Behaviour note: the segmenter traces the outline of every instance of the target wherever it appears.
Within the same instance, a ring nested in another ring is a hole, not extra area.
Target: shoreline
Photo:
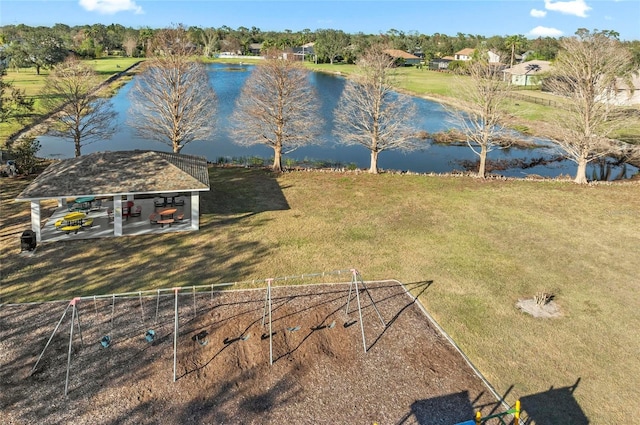
[[[525,120],[512,115],[510,117],[513,122],[503,124],[505,128],[516,131],[519,134],[524,134],[516,127],[526,127],[530,133],[524,136],[546,138],[552,140],[554,139],[554,133],[545,122]],[[9,146],[21,138],[30,136],[37,137],[47,132],[48,121],[61,109],[61,107],[46,114],[36,121],[25,126],[8,137],[4,146]],[[396,91],[403,94],[433,102],[450,107],[460,109],[464,109],[462,103],[453,98],[444,96],[414,92],[412,91],[400,88],[395,88]],[[143,61],[138,61],[124,70],[111,76],[107,79],[95,87],[94,91],[102,90],[109,85],[132,73],[136,73],[138,68]],[[633,158],[626,162],[631,165],[640,169],[640,146],[628,145],[631,151],[635,150],[637,159]],[[518,145],[527,146],[533,149],[537,148],[524,138],[514,138],[518,141],[513,145]],[[324,70],[312,70],[309,72],[317,72],[332,75],[339,75],[345,78],[349,78],[349,74],[345,74],[340,72],[331,72]],[[234,64],[237,62],[229,61],[231,62],[220,61],[220,63]],[[432,133],[436,135],[440,133]]]
[[[45,114],[43,116],[31,123],[26,125],[19,130],[7,137],[5,142],[5,146],[9,146],[23,137],[28,137],[30,136],[37,137],[44,134],[47,130],[48,122],[62,109],[63,104],[56,109]],[[138,61],[129,67],[118,73],[114,74],[96,86],[92,91],[93,92],[99,91],[105,88],[109,85],[119,80],[136,69],[143,61]],[[37,133],[36,135],[32,135],[32,133]]]

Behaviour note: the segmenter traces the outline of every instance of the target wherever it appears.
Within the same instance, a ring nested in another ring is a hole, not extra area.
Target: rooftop
[[[119,151],[99,152],[54,162],[37,177],[15,200],[21,201],[67,197],[92,196],[108,196],[117,194],[174,192],[207,191],[209,187],[208,168],[206,159],[202,157],[154,151],[133,150],[135,151]]]

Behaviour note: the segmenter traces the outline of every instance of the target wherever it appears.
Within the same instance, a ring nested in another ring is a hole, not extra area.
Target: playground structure
[[[520,419],[521,411],[520,400],[517,400],[513,407],[504,412],[488,415],[483,417],[481,412],[477,411],[474,419],[456,424],[457,425],[479,425],[491,423],[498,423],[502,425],[521,425]],[[509,420],[509,416],[514,419]]]
[[[155,344],[159,335],[158,325],[163,326],[168,322],[166,315],[161,313],[166,307],[161,308],[161,304],[173,300],[173,382],[177,381],[178,342],[180,333],[179,296],[184,295],[193,297],[192,312],[194,319],[198,316],[197,296],[209,295],[212,302],[216,293],[240,285],[266,283],[264,303],[261,323],[262,327],[268,326],[268,333],[262,335],[262,339],[269,339],[269,364],[274,365],[273,348],[273,323],[272,314],[273,310],[272,297],[273,283],[280,281],[292,281],[316,278],[350,275],[351,279],[347,298],[345,302],[345,315],[349,316],[351,301],[355,297],[359,319],[345,323],[345,328],[359,321],[364,354],[367,352],[367,341],[365,335],[365,327],[362,312],[363,306],[360,297],[361,292],[366,294],[383,327],[387,326],[375,302],[359,272],[355,269],[335,271],[257,280],[196,286],[181,287],[95,296],[75,297],[68,304],[31,370],[31,374],[36,372],[39,364],[70,309],[71,313],[64,392],[64,397],[68,395],[75,329],[77,328],[81,346],[85,345],[81,326],[79,305],[83,302],[92,305],[95,325],[99,336],[95,342],[103,349],[110,349],[117,341],[116,309],[117,299],[119,304],[130,304],[122,308],[139,308],[132,305],[131,300],[138,300],[142,328],[141,339],[150,344]],[[155,299],[155,312],[152,325],[146,316],[144,304],[150,299]],[[203,346],[208,345],[207,330],[202,330],[193,336],[192,340]],[[224,340],[227,344],[236,341],[246,341],[251,334],[243,334],[231,340]],[[104,307],[98,307],[99,302],[103,304],[105,300],[111,302],[106,306],[109,317],[106,325],[104,319]],[[335,326],[335,319],[330,325],[320,324],[315,330],[325,328],[330,329]],[[300,326],[287,327],[288,332],[300,331]],[[88,307],[87,312],[92,310]]]
[[[351,270],[344,271],[251,281],[230,287],[187,287],[135,292],[42,303],[5,305],[0,311],[0,341],[2,357],[0,364],[0,403],[7,408],[9,422],[53,424],[75,421],[79,423],[143,423],[159,415],[173,423],[221,423],[226,422],[259,423],[304,422],[313,417],[332,423],[428,423],[436,414],[441,423],[453,424],[472,418],[478,409],[485,416],[509,409],[447,341],[415,298],[429,297],[431,280],[402,283],[394,279],[364,281]],[[100,411],[101,421],[95,422],[95,411]],[[57,402],[66,388],[65,402]],[[176,303],[179,332],[176,336]]]

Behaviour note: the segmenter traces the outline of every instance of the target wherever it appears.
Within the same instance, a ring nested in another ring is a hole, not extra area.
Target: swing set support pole
[[[267,292],[269,307],[269,336],[270,358],[270,365],[274,364],[273,363],[273,344],[272,321],[272,310],[271,287],[271,283],[274,279],[267,279]]]
[[[72,316],[70,330],[69,344],[67,360],[67,364],[65,384],[64,395],[67,396],[68,392],[68,386],[70,367],[72,348],[73,336],[74,324],[76,317],[76,304],[79,298],[75,298],[70,302],[70,306],[72,306]],[[78,327],[79,325],[79,317],[78,319]]]
[[[179,323],[178,320],[178,293],[181,288],[173,288],[175,294],[174,309],[174,344],[173,357],[173,382],[176,382],[177,364],[177,343]]]
[[[364,353],[366,353],[367,352],[367,348],[365,336],[364,327],[362,316],[362,312],[361,303],[359,295],[358,282],[355,270],[354,271],[353,279],[355,283],[355,289],[358,307],[359,316],[363,345]]]
[[[39,356],[37,360],[30,373],[30,375],[34,373],[40,361],[46,350],[50,344],[53,338],[65,317],[68,310],[71,306],[71,304],[69,304],[66,308],[56,326],[50,337],[43,350]]]
[[[367,348],[363,322],[362,315],[362,311],[360,299],[359,295],[358,280],[358,273],[356,269],[351,269],[352,277],[351,284],[350,282],[348,297],[345,312],[345,314],[349,315],[349,310],[350,302],[352,291],[355,285],[355,290],[358,308],[359,318],[362,337],[363,344],[363,348],[365,353],[367,352]]]

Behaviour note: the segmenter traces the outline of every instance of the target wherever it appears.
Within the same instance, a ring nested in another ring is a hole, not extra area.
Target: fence
[[[519,93],[510,93],[510,97],[519,100],[538,104],[546,106],[551,106],[555,108],[560,108],[564,109],[564,105],[561,103],[554,100],[549,99],[545,99],[527,95]]]

